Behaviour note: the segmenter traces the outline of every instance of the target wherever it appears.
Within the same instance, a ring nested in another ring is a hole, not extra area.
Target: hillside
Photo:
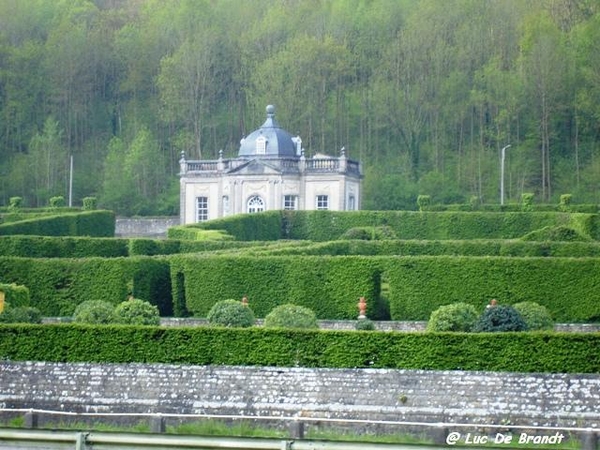
[[[225,157],[236,155],[241,138],[261,122],[266,104],[276,104],[281,125],[302,136],[308,156],[323,151],[334,155],[344,146],[350,158],[362,160],[366,173],[364,205],[367,209],[415,209],[418,194],[431,195],[433,203],[499,201],[500,152],[506,145],[506,199],[517,202],[522,193],[535,193],[537,201],[557,203],[559,195],[570,193],[576,203],[599,203],[599,72],[600,8],[595,0],[484,1],[300,0],[287,2],[223,0],[79,0],[59,3],[53,0],[0,1],[0,205],[7,205],[12,196],[22,196],[26,206],[45,206],[50,196],[67,195],[71,154],[74,162],[73,196],[76,205],[86,196],[98,197],[99,206],[123,214],[175,214],[178,208],[178,161],[181,151],[191,158],[215,159],[221,149]]]

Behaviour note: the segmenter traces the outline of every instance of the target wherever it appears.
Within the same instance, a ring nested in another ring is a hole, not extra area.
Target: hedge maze
[[[0,237],[0,283],[27,287],[29,304],[48,316],[70,316],[82,301],[101,300],[117,304],[132,296],[155,304],[163,316],[205,316],[217,300],[248,298],[256,317],[263,318],[277,305],[292,303],[312,309],[319,319],[344,320],[356,319],[358,297],[368,298],[367,316],[374,320],[426,320],[437,307],[456,302],[470,303],[481,311],[492,297],[507,305],[531,300],[548,308],[556,322],[596,322],[600,320],[600,218],[596,213],[538,212],[464,212],[460,211],[386,212],[271,211],[265,213],[239,216],[171,229],[167,240],[109,238],[105,235],[114,232],[114,217],[105,212],[92,221],[90,212],[71,214],[70,220],[41,218],[41,226],[25,221],[0,224],[0,231],[9,224],[11,234]],[[56,227],[63,220],[72,235],[63,237]],[[152,339],[175,339],[166,332],[157,332]],[[536,236],[557,236],[567,240],[536,240]],[[34,334],[34,326],[21,328],[19,334]],[[2,326],[3,339],[14,335]],[[436,338],[448,345],[455,337]],[[537,365],[539,370],[562,371],[565,367],[550,369]],[[270,331],[260,330],[269,335],[268,340],[279,339]],[[560,352],[570,345],[561,340]],[[32,230],[41,230],[38,235],[27,235]],[[443,367],[455,368],[457,360]],[[330,345],[340,346],[337,336]],[[593,343],[597,350],[598,339],[589,337]],[[395,348],[407,345],[400,339]],[[104,225],[94,231],[92,223]],[[60,333],[51,327],[47,333]],[[205,339],[195,335],[189,339]]]

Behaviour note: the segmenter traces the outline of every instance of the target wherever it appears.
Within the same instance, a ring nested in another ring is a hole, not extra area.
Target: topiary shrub
[[[244,328],[253,326],[255,322],[255,317],[253,312],[250,307],[236,300],[229,299],[217,302],[210,310],[208,313],[207,318],[210,324],[215,325],[229,327],[240,327]]]
[[[65,198],[62,196],[54,196],[49,199],[49,201],[50,207],[55,208],[63,207],[66,205]]]
[[[523,193],[521,196],[521,210],[524,211],[532,211],[533,209],[533,202],[535,195],[536,194],[530,193]]]
[[[559,211],[565,212],[569,212],[571,210],[572,194],[563,194],[560,196],[559,207]]]
[[[113,323],[115,319],[115,309],[114,305],[106,301],[94,300],[86,301],[79,304],[76,308],[73,315],[73,322],[92,324],[106,324]]]
[[[417,200],[417,204],[419,208],[419,211],[423,211],[427,210],[431,203],[431,197],[428,195],[418,195]]]
[[[363,331],[371,331],[375,330],[375,326],[374,322],[369,319],[359,319],[356,323],[355,328],[356,330]]]
[[[513,305],[514,309],[517,310],[527,325],[528,331],[539,330],[552,330],[554,327],[554,323],[547,308],[534,302],[522,302]]]
[[[38,324],[42,322],[42,318],[40,310],[36,308],[32,307],[24,306],[12,308],[7,304],[5,304],[5,309],[0,315],[0,323],[31,323]]]
[[[318,328],[318,325],[315,313],[308,308],[291,304],[284,304],[273,309],[265,318],[264,326],[268,328],[286,328],[309,329],[314,329]]]
[[[517,310],[511,306],[495,306],[487,308],[474,325],[473,330],[475,332],[495,332],[518,331],[527,331],[527,325]]]
[[[19,196],[14,196],[16,197],[11,197],[9,200],[9,205],[8,209],[11,211],[19,210],[22,206],[23,198]]]
[[[97,198],[95,197],[87,197],[83,198],[83,210],[86,211],[96,210],[97,208]]]
[[[130,299],[119,304],[114,311],[114,319],[116,323],[132,325],[160,325],[160,315],[157,307],[141,299],[130,298]]]
[[[426,330],[440,332],[450,331],[459,332],[467,332],[471,331],[478,318],[478,313],[474,306],[466,303],[459,302],[442,306],[431,313]]]

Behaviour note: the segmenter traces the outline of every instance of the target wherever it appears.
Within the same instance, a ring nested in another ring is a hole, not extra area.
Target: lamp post
[[[500,190],[500,205],[504,205],[504,180],[505,158],[505,150],[512,146],[509,144],[502,148],[501,153],[501,169]]]

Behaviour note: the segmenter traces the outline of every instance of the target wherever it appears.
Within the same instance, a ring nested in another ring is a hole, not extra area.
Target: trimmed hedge
[[[16,235],[17,236],[0,236],[0,255],[8,256],[44,258],[117,257],[143,255],[167,255],[181,253],[191,253],[252,247],[269,248],[285,245],[301,245],[298,243],[290,244],[275,242],[264,243],[260,242],[220,241],[187,241],[139,238],[126,239],[122,238],[112,238]]]
[[[382,305],[378,305],[380,282],[378,262],[371,258],[359,257],[265,257],[181,255],[170,257],[175,315],[191,314],[204,317],[217,301],[227,299],[240,299],[247,295],[251,307],[257,317],[264,317],[276,306],[289,303],[307,307],[315,312],[318,318],[329,319],[352,319],[356,317],[358,297],[364,296],[368,299],[369,317],[376,317]]]
[[[494,256],[581,257],[600,257],[600,242],[526,242],[519,240],[434,240],[389,240],[381,241],[345,240],[314,243],[310,241],[193,241],[169,239],[165,240],[140,238],[128,239],[110,238],[29,236],[0,236],[0,255],[7,256],[46,258],[114,257],[142,255],[169,255],[181,253],[198,253],[230,250],[236,254],[271,256],[298,255],[397,255],[411,256],[430,255]]]
[[[412,333],[265,329],[261,328],[238,329],[205,327],[185,328],[171,328],[143,326],[89,326],[73,324],[64,325],[0,325],[0,359],[23,361],[120,363],[159,363],[205,365],[244,365],[294,367],[419,369],[426,370],[477,370],[486,371],[572,373],[600,373],[600,360],[597,356],[600,345],[600,335],[596,333],[454,333]]]
[[[201,229],[195,226],[175,226],[177,227],[172,227],[167,230],[167,235],[169,239],[174,239],[194,241],[225,241],[234,240],[234,237],[228,234],[223,230],[211,230]]]
[[[500,304],[513,304],[525,301],[532,301],[546,307],[557,322],[587,322],[600,321],[600,294],[598,288],[600,284],[600,258],[517,258],[495,257],[424,257],[388,257],[383,259],[385,266],[385,275],[389,283],[390,312],[393,320],[427,320],[431,312],[443,305],[455,302],[467,302],[482,310],[492,297],[498,299]]]
[[[553,212],[513,212],[509,213],[473,212],[423,212],[401,211],[366,211],[344,212],[322,211],[295,211],[285,213],[286,228],[283,234],[285,238],[321,241],[328,241],[336,239],[351,228],[367,226],[389,226],[400,239],[444,240],[449,239],[459,240],[468,239],[511,239],[518,238],[529,232],[548,226],[567,226],[574,229],[581,234],[600,240],[599,217],[595,214],[576,214]]]
[[[392,211],[356,211],[348,212],[326,211],[269,211],[258,214],[243,214],[186,226],[173,228],[169,233],[169,238],[196,239],[193,233],[186,237],[182,234],[185,230],[203,229],[208,230],[223,230],[240,241],[255,240],[264,241],[282,239],[329,241],[338,239],[350,229],[365,227],[388,227],[400,239],[446,240],[451,239],[515,239],[540,228],[564,226],[576,230],[579,234],[600,240],[599,218],[597,214],[555,212],[506,212],[500,213],[479,211],[475,212],[453,211],[438,212]]]
[[[287,244],[270,247],[251,247],[247,249],[241,249],[242,254],[267,256],[316,255],[366,255],[433,256],[447,255],[454,256],[516,256],[525,257],[529,256],[538,257],[600,257],[600,242],[526,242],[519,240],[398,240],[375,241],[354,240],[343,240],[313,243],[308,241],[292,241]]]
[[[237,215],[226,218],[208,221],[202,224],[202,228],[213,230],[224,230],[237,240],[246,241],[254,240],[259,241],[271,241],[281,239],[282,235],[281,231],[283,227],[282,211],[268,211],[263,213],[253,214],[245,214]]]
[[[44,316],[71,316],[77,305],[87,300],[103,300],[116,305],[125,300],[130,295],[150,302],[158,307],[162,315],[172,315],[172,308],[169,263],[164,259],[145,257],[117,258],[52,259],[0,257],[0,273],[4,282],[15,283],[29,287],[30,294],[30,305],[39,309]]]
[[[76,237],[35,236],[18,235],[14,236],[0,236],[0,255],[9,256],[40,258],[54,258],[85,257],[116,257],[128,255],[128,240],[124,239],[106,238]]]
[[[75,213],[66,213],[22,220],[4,224],[0,224],[0,235],[27,235],[50,236],[83,236],[110,237],[114,236],[115,228],[115,214],[111,211],[87,211]]]

